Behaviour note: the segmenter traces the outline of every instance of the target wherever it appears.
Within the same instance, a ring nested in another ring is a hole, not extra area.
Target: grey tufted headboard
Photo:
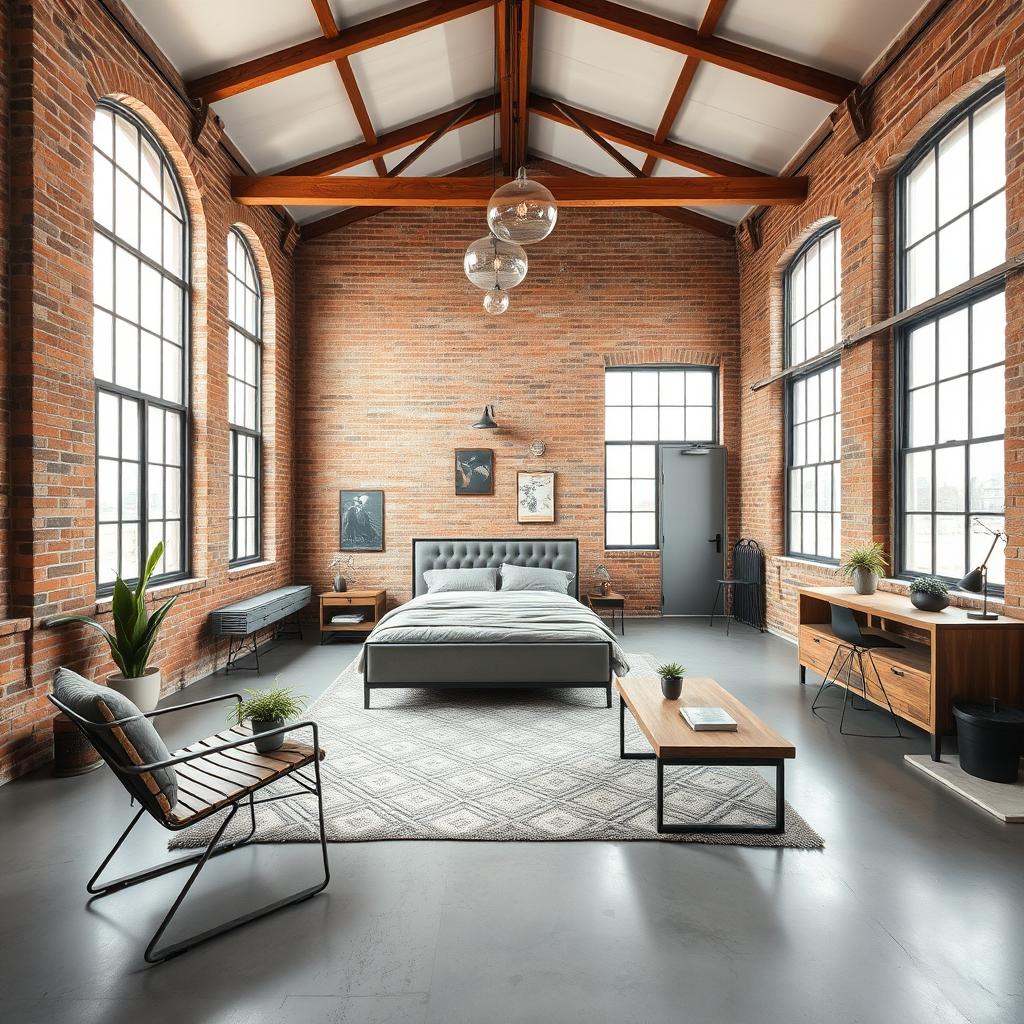
[[[579,597],[578,561],[578,539],[519,538],[515,539],[414,539],[412,547],[412,580],[413,597],[427,592],[423,571],[435,568],[458,568],[497,567],[503,562],[519,565],[560,569],[576,574],[570,586],[570,594]]]

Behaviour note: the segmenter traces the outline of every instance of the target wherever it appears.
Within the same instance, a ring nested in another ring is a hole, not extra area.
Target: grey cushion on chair
[[[100,724],[142,714],[134,703],[118,692],[91,682],[72,670],[60,666],[55,673],[53,691],[56,698],[85,720]],[[168,759],[171,754],[150,720],[140,717],[113,729],[100,728],[91,734],[118,765],[136,765],[152,763]],[[178,787],[174,768],[161,768],[136,777],[152,799],[146,802],[154,804],[166,815],[176,803]]]

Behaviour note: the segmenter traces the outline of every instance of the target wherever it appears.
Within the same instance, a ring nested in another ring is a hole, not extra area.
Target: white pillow
[[[567,594],[576,574],[570,572],[549,568],[532,567],[501,563],[501,585],[503,591],[542,591]]]
[[[464,592],[469,591],[495,591],[497,587],[497,569],[481,567],[475,568],[432,569],[423,573],[428,593]]]

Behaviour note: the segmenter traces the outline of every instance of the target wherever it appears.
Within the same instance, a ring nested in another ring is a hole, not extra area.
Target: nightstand
[[[355,634],[361,636],[368,634],[379,621],[386,609],[386,589],[354,589],[343,592],[326,592],[319,595],[320,613],[320,641],[322,645],[331,634],[342,633]],[[347,613],[361,613],[364,619],[357,623],[332,623],[331,618]]]
[[[619,617],[620,634],[624,636],[624,613],[625,597],[621,594],[611,590],[607,594],[595,593],[589,593],[587,597],[588,605],[596,614],[601,615],[601,609],[611,609],[611,627],[614,633],[615,627],[615,614],[617,609]]]

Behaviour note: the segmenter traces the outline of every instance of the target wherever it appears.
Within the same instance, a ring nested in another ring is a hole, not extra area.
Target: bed
[[[624,674],[629,668],[615,636],[596,614],[579,602],[577,539],[527,539],[417,539],[412,542],[412,600],[384,615],[367,638],[360,661],[364,684],[364,706],[369,709],[371,691],[380,688],[429,687],[443,688],[566,687],[600,688],[605,691],[607,707],[611,707],[613,674]],[[567,594],[501,591],[428,594],[424,573],[432,569],[500,567],[501,563],[562,570],[573,575]]]

